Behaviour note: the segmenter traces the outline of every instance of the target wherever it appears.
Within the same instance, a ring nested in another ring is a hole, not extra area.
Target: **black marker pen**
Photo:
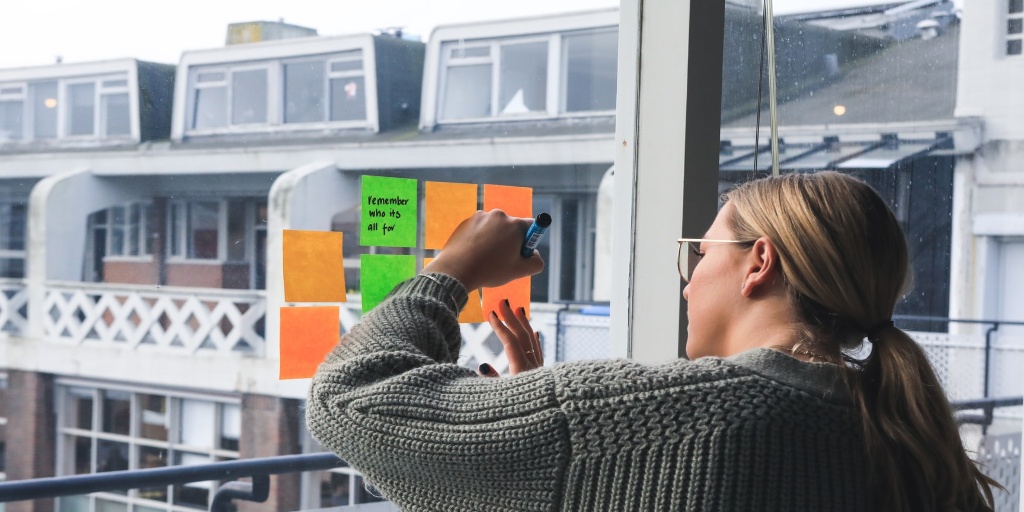
[[[524,243],[521,249],[521,256],[527,258],[531,257],[543,236],[552,222],[551,216],[546,213],[540,213],[537,217],[527,232],[525,238]]]

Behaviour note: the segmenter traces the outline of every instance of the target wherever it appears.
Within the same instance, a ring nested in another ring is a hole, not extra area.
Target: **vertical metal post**
[[[767,5],[763,14],[766,18],[765,23],[766,28],[769,87],[770,138],[772,161],[772,176],[778,176],[780,172],[777,105],[777,93],[774,25],[773,0],[765,0]]]

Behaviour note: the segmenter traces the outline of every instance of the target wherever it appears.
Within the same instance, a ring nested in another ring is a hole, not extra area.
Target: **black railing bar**
[[[261,475],[323,470],[344,466],[344,462],[332,453],[327,452],[314,454],[290,455],[231,461],[197,465],[106,472],[97,474],[41,478],[0,483],[0,502],[5,502],[85,494],[94,492],[130,489],[216,480],[226,480]]]
[[[894,315],[893,320],[905,320],[928,321],[960,323],[975,324],[994,324],[1009,325],[1024,326],[1024,321],[987,320],[983,319],[958,319],[942,317],[938,317],[915,315]]]
[[[999,397],[971,400],[952,401],[951,404],[954,410],[964,410],[1009,407],[1024,405],[1024,396],[1017,396],[1013,397]]]

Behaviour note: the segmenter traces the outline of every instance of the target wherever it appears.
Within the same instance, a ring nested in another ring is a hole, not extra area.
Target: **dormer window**
[[[610,115],[614,111],[617,40],[617,29],[598,29],[540,36],[471,41],[452,41],[441,44],[442,72],[439,116],[441,121],[480,121],[497,118],[546,118],[569,115]]]
[[[1008,0],[1007,36],[1006,49],[1006,54],[1013,56],[1024,54],[1024,45],[1021,43],[1024,42],[1024,0]]]
[[[131,136],[131,119],[129,99],[128,81],[122,74],[103,77],[77,78],[38,81],[14,84],[0,84],[0,142],[20,140],[32,140],[37,141],[70,138],[77,139],[122,138]]]
[[[353,50],[330,55],[240,64],[195,67],[190,70],[190,104],[188,128],[190,132],[218,132],[249,128],[253,126],[296,125],[353,122],[367,122],[367,111],[362,50]]]

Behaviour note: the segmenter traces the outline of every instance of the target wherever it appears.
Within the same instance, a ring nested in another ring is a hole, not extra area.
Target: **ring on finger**
[[[533,350],[529,350],[524,352],[526,354],[532,354],[536,352]]]

